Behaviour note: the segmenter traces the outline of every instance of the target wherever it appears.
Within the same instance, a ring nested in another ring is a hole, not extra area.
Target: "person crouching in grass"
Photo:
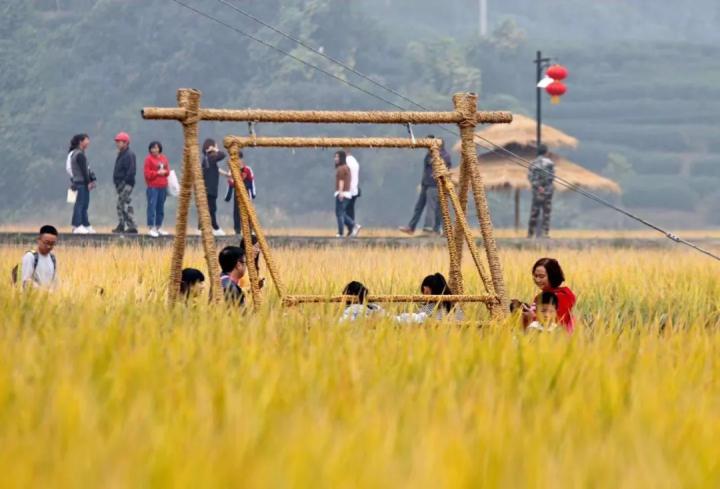
[[[396,320],[401,323],[423,323],[429,320],[439,320],[448,319],[461,321],[465,318],[462,309],[449,301],[442,301],[440,302],[427,302],[415,313],[403,313],[397,316]],[[424,277],[420,287],[420,291],[422,295],[442,296],[443,295],[453,295],[453,292],[449,286],[444,276],[440,272]]]
[[[181,277],[180,292],[183,299],[187,302],[194,300],[201,296],[204,289],[205,276],[200,270],[193,268],[186,268],[182,270]]]
[[[382,308],[378,304],[367,303],[367,298],[370,294],[369,290],[361,283],[357,281],[352,281],[344,287],[342,294],[348,297],[346,301],[346,307],[339,321],[341,322],[354,321],[359,318],[368,317],[382,312]]]
[[[240,306],[244,305],[245,301],[245,297],[241,287],[238,284],[246,272],[246,256],[244,250],[237,246],[226,246],[219,254],[219,262],[222,272],[220,279],[226,302]]]

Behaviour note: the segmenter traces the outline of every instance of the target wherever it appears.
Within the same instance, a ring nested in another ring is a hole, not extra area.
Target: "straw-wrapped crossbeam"
[[[258,137],[236,136],[228,136],[224,138],[224,147],[229,148],[235,145],[242,147],[261,147],[320,148],[340,148],[345,147],[368,148],[406,148],[410,149],[435,147],[441,145],[442,139],[426,138],[413,139],[407,138],[362,138],[340,137]]]
[[[493,295],[371,295],[366,297],[367,303],[421,303],[442,302],[499,304],[499,298]],[[283,297],[283,305],[292,306],[307,303],[338,303],[357,302],[357,296],[335,295],[337,296],[315,295],[290,295]]]
[[[364,111],[330,111],[246,109],[236,110],[203,108],[196,111],[199,119],[205,121],[222,121],[270,123],[360,123],[383,124],[458,124],[464,121],[462,113],[456,111],[436,112],[420,112]],[[141,112],[143,119],[164,120],[184,120],[188,112],[182,108],[171,108],[145,107]],[[513,118],[512,113],[502,111],[477,112],[475,121],[481,124],[511,123]]]

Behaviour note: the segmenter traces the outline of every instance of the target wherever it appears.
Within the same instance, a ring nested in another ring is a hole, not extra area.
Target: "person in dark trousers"
[[[86,134],[80,134],[73,136],[71,141],[68,158],[70,164],[71,184],[71,188],[77,192],[76,199],[73,209],[72,220],[73,234],[94,234],[95,232],[89,221],[88,213],[90,201],[90,191],[95,188],[95,176],[90,167],[85,153],[90,143],[90,137]]]
[[[167,193],[168,181],[168,176],[170,172],[170,166],[168,160],[164,154],[162,144],[158,141],[154,141],[149,144],[149,153],[144,162],[144,175],[147,187],[147,223],[149,230],[149,236],[154,237],[165,236],[169,234],[162,227],[164,219],[164,207]]]
[[[351,153],[351,148],[344,148],[346,155],[346,163],[350,171],[351,177],[350,188],[351,198],[348,203],[347,210],[347,214],[353,222],[358,223],[355,214],[355,205],[357,200],[361,194],[359,184],[360,167],[358,161]],[[347,235],[350,236],[353,230],[349,225],[347,228]]]
[[[243,152],[239,150],[239,163],[244,186],[251,200],[256,199],[256,191],[254,174],[251,168],[245,164]],[[233,212],[234,230],[236,235],[242,234],[241,223],[239,208],[237,201],[234,197],[234,192],[235,186],[231,175],[228,179],[228,188],[224,199],[227,203],[232,201],[234,211]]]
[[[220,227],[217,221],[217,201],[219,185],[219,175],[229,176],[229,173],[219,168],[218,163],[226,158],[226,154],[218,149],[215,140],[209,138],[204,141],[202,149],[203,154],[201,163],[204,182],[206,187],[206,192],[214,236],[225,236],[225,232]]]
[[[137,229],[134,220],[134,212],[131,202],[131,194],[135,185],[136,171],[136,157],[133,151],[129,148],[130,144],[130,138],[128,134],[124,132],[119,132],[114,139],[118,152],[113,173],[113,182],[116,188],[117,196],[117,203],[116,208],[118,216],[118,224],[116,228],[111,231],[114,233],[120,233],[137,234]]]
[[[433,175],[432,162],[432,158],[429,150],[424,159],[423,174],[420,187],[420,193],[414,209],[413,215],[408,225],[399,227],[400,231],[406,234],[414,234],[418,223],[423,212],[425,209],[425,217],[423,231],[427,233],[432,233],[441,234],[442,218],[438,195],[437,183]],[[443,141],[440,150],[440,154],[448,170],[452,165],[452,161],[450,155],[445,149]],[[434,135],[428,135],[428,138],[434,138]]]
[[[23,288],[31,287],[35,288],[50,289],[54,288],[57,282],[57,263],[56,258],[52,251],[56,244],[58,239],[58,230],[53,226],[49,225],[45,225],[40,228],[37,240],[37,250],[29,251],[23,256],[21,266],[21,282]]]
[[[553,188],[555,176],[555,164],[548,156],[548,148],[544,145],[540,145],[538,149],[538,156],[531,164],[529,168],[528,175],[532,190],[532,204],[528,227],[528,238],[539,237],[549,237],[550,219],[552,207]]]
[[[350,236],[357,236],[361,226],[357,225],[347,214],[347,207],[349,202],[352,197],[350,190],[351,177],[350,170],[346,163],[346,154],[343,150],[335,153],[334,159],[336,172],[335,183],[335,210],[338,231],[336,237],[343,237],[345,225],[352,230]]]
[[[243,249],[237,246],[226,246],[219,254],[219,262],[222,272],[220,279],[226,302],[240,306],[244,305],[245,299],[243,291],[239,284],[240,281],[246,272],[246,256]]]

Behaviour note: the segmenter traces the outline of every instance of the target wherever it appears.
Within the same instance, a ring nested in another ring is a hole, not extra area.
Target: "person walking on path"
[[[52,251],[58,240],[58,230],[53,226],[49,225],[45,225],[40,228],[37,240],[37,250],[29,251],[23,256],[21,266],[21,282],[23,288],[31,287],[42,289],[53,289],[57,283],[57,265],[56,258]]]
[[[347,210],[348,204],[352,197],[350,190],[351,177],[350,170],[346,162],[346,153],[343,151],[337,151],[334,157],[336,173],[335,180],[335,212],[337,221],[338,231],[336,237],[343,237],[345,225],[352,230],[349,236],[357,236],[361,226],[357,225],[347,214]]]
[[[252,170],[249,166],[245,164],[243,152],[239,150],[239,163],[244,187],[252,201],[256,198],[255,176]],[[236,235],[240,235],[242,233],[239,207],[235,198],[233,198],[235,188],[234,181],[231,176],[227,179],[228,187],[224,200],[227,202],[232,202],[233,208],[233,212],[234,230]]]
[[[136,173],[136,157],[133,151],[129,148],[130,144],[130,136],[125,132],[119,132],[114,139],[118,152],[113,173],[113,182],[116,188],[117,196],[117,203],[116,208],[118,216],[118,226],[111,231],[114,233],[120,233],[137,234],[137,229],[134,220],[134,212],[131,202],[131,194],[135,185]]]
[[[90,201],[90,191],[95,188],[95,176],[90,167],[85,152],[89,146],[90,142],[90,137],[86,134],[80,134],[73,136],[70,145],[68,159],[70,166],[69,174],[71,175],[71,189],[77,191],[71,222],[74,234],[94,234],[95,232],[89,221],[88,213]]]
[[[423,174],[420,186],[420,192],[414,210],[413,215],[408,225],[399,227],[400,232],[411,235],[415,233],[416,227],[425,208],[425,216],[423,232],[441,234],[442,218],[438,195],[437,183],[433,175],[432,160],[431,152],[429,150],[424,159]],[[452,159],[442,143],[440,150],[440,154],[448,170],[452,165]],[[427,138],[435,138],[432,134]]]
[[[550,219],[552,207],[553,188],[555,176],[555,166],[553,161],[547,156],[548,152],[548,148],[544,145],[540,145],[538,149],[538,156],[531,164],[529,168],[528,175],[532,190],[532,203],[528,229],[528,238],[539,237],[549,237]]]
[[[164,217],[164,207],[167,194],[168,178],[170,171],[169,163],[167,158],[163,153],[162,144],[158,141],[154,141],[149,144],[149,153],[146,158],[144,164],[144,175],[147,186],[147,224],[149,228],[149,235],[152,237],[167,236],[169,233],[162,229]]]
[[[229,176],[229,172],[223,170],[219,168],[218,163],[226,158],[226,154],[218,149],[215,140],[208,138],[203,142],[202,171],[205,185],[213,232],[214,236],[225,236],[226,233],[221,229],[217,221],[217,201],[219,185],[219,175]]]
[[[355,214],[355,207],[356,201],[361,195],[359,184],[359,176],[360,168],[359,163],[355,157],[351,153],[351,148],[345,148],[346,156],[346,162],[351,174],[350,189],[351,198],[348,203],[347,210],[347,214],[353,222],[357,222]],[[347,234],[351,236],[353,229],[349,225],[347,229]]]

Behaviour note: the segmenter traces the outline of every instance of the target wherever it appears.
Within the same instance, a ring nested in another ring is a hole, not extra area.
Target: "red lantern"
[[[546,90],[549,95],[551,95],[551,104],[558,104],[561,96],[565,94],[567,90],[566,86],[560,81],[556,80],[546,87]]]
[[[547,71],[547,76],[557,81],[564,80],[568,75],[568,71],[563,65],[556,64],[549,67]]]

